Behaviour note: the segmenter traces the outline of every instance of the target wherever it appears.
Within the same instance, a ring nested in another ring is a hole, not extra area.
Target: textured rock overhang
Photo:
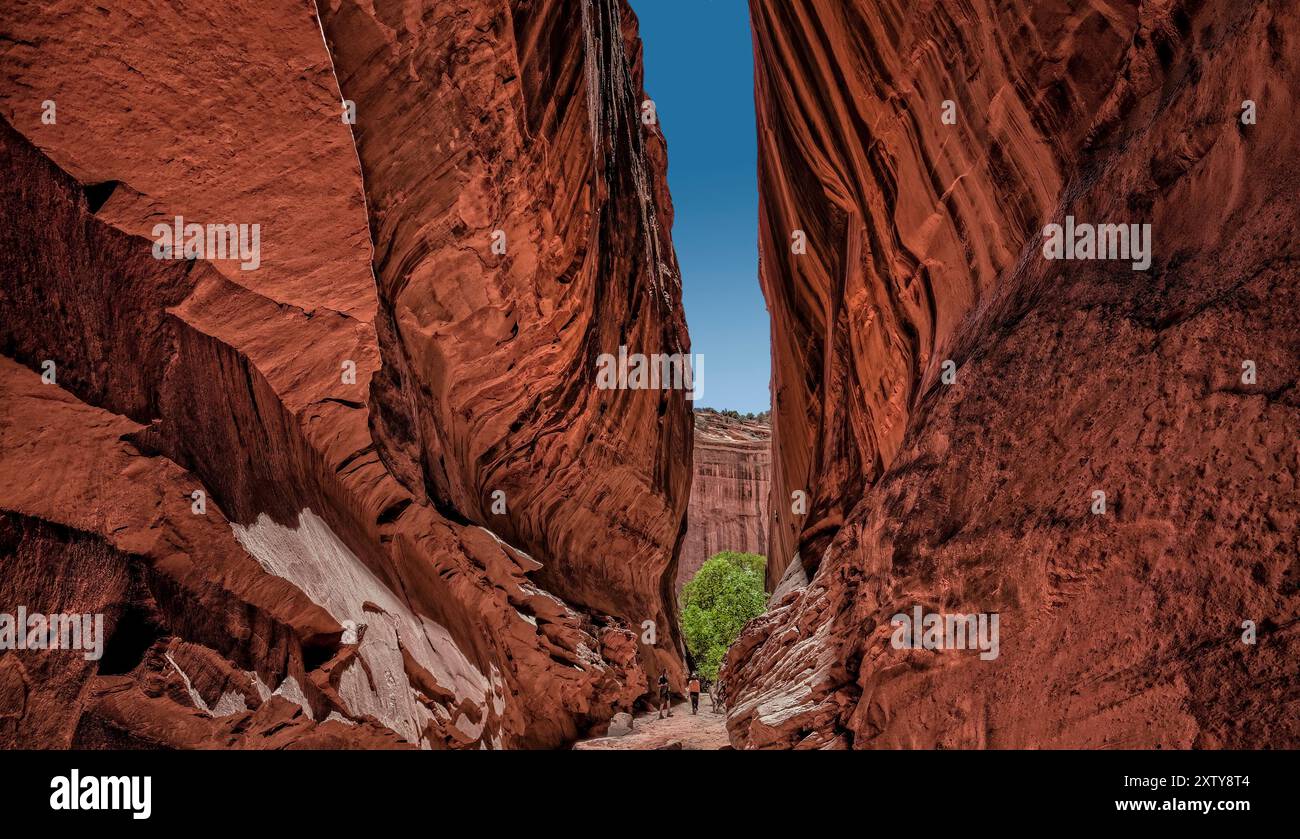
[[[774,504],[768,583],[785,576],[780,595],[734,646],[724,672],[733,742],[746,747],[1294,747],[1300,740],[1295,703],[1300,567],[1297,540],[1300,335],[1291,316],[1297,301],[1296,89],[1300,89],[1300,10],[1286,2],[916,3],[887,0],[752,0],[759,146],[761,273],[773,334],[773,499],[808,493],[806,516]],[[1042,255],[1042,230],[1068,216],[1093,223],[1151,223],[1155,258],[1146,272],[1126,262],[1048,262]],[[1001,613],[1001,651],[991,662],[969,651],[895,649],[890,618],[918,606],[933,614]],[[1245,620],[1260,629],[1254,646],[1241,642]],[[806,254],[791,251],[796,229],[806,234]],[[1093,514],[1096,491],[1106,492],[1106,513]],[[947,360],[954,362],[955,382],[940,378]],[[1242,380],[1249,360],[1258,379]]]
[[[210,5],[142,0],[117,8],[13,1],[3,8],[0,277],[0,470],[21,478],[0,488],[0,602],[49,613],[103,612],[109,642],[101,664],[55,651],[0,652],[0,744],[31,746],[285,747],[413,745],[432,748],[561,745],[631,705],[661,668],[681,680],[672,582],[690,483],[691,417],[681,391],[597,391],[594,359],[627,343],[646,352],[687,352],[661,135],[640,125],[641,65],[635,18],[624,2],[348,2]],[[256,270],[229,259],[157,260],[152,253],[154,224],[179,217],[202,224],[260,224],[262,257]],[[492,250],[495,231],[505,231],[505,254]],[[52,360],[56,382],[39,378]]]

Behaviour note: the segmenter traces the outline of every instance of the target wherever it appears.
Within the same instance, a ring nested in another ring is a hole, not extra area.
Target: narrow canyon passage
[[[771,322],[770,460],[747,473],[766,490],[762,510],[720,497],[742,474],[749,435],[717,429],[715,416],[696,411],[695,480],[677,578],[680,587],[714,551],[741,546],[765,555],[770,609],[749,624],[721,668],[732,744],[740,748],[1253,748],[1297,741],[1295,623],[1300,612],[1297,533],[1300,336],[1281,314],[1297,294],[1294,173],[1270,149],[1297,150],[1293,114],[1300,19],[1286,3],[915,4],[876,0],[750,0],[756,111],[760,280]],[[695,344],[708,329],[689,310],[694,273],[682,274]],[[687,94],[718,105],[726,92],[698,82]]]
[[[617,714],[605,736],[581,740],[572,746],[577,751],[666,750],[723,750],[731,748],[723,712],[712,707],[706,697],[696,714],[692,714],[689,702],[680,702],[672,706],[672,715],[660,717],[656,712],[639,713],[633,721],[628,714]]]
[[[108,4],[7,0],[0,14],[0,618],[0,749],[1251,749],[1300,747],[1300,267],[1299,9],[1289,0],[728,0],[231,0],[128,0]],[[700,713],[681,702],[699,683]]]

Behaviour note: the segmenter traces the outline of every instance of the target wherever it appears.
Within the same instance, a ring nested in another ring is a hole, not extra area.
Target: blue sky
[[[757,276],[757,202],[755,121],[753,108],[752,45],[745,0],[629,0],[638,17],[644,46],[645,86],[655,105],[668,146],[668,179],[675,209],[673,236],[683,276],[683,296],[693,352],[704,356],[704,396],[694,406],[755,412],[769,408],[770,340],[768,318]]]

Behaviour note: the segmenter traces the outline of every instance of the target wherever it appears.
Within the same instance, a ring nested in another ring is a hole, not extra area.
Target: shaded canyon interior
[[[226,5],[135,0],[113,7],[11,0],[0,13],[0,191],[0,609],[105,614],[108,645],[97,663],[65,651],[0,651],[0,746],[81,748],[555,748],[597,731],[648,693],[661,669],[680,692],[685,668],[674,599],[683,581],[716,550],[765,553],[772,603],[731,648],[721,678],[735,748],[1238,747],[1299,746],[1300,427],[1295,90],[1300,90],[1300,9],[1285,0],[969,0],[751,0],[759,163],[759,278],[772,321],[771,427],[692,410],[682,391],[596,388],[595,356],[606,351],[689,352],[662,132],[642,123],[643,73],[636,19],[625,0],[294,0]],[[889,619],[918,605],[929,612],[1000,614],[1000,655],[895,648]],[[1065,219],[1152,225],[1153,262],[1045,260],[1040,232]],[[197,223],[261,223],[263,259],[155,259],[153,228],[178,216]],[[1258,623],[1257,644],[1240,642],[1244,620]]]

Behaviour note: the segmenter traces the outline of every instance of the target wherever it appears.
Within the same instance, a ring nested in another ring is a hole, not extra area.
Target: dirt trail
[[[660,719],[655,711],[637,716],[633,728],[628,730],[625,715],[619,715],[608,736],[581,741],[572,746],[576,750],[654,750],[659,749],[714,750],[730,748],[723,714],[714,712],[707,698],[703,697],[698,714],[692,716],[688,702],[679,703],[672,708],[673,716]]]

